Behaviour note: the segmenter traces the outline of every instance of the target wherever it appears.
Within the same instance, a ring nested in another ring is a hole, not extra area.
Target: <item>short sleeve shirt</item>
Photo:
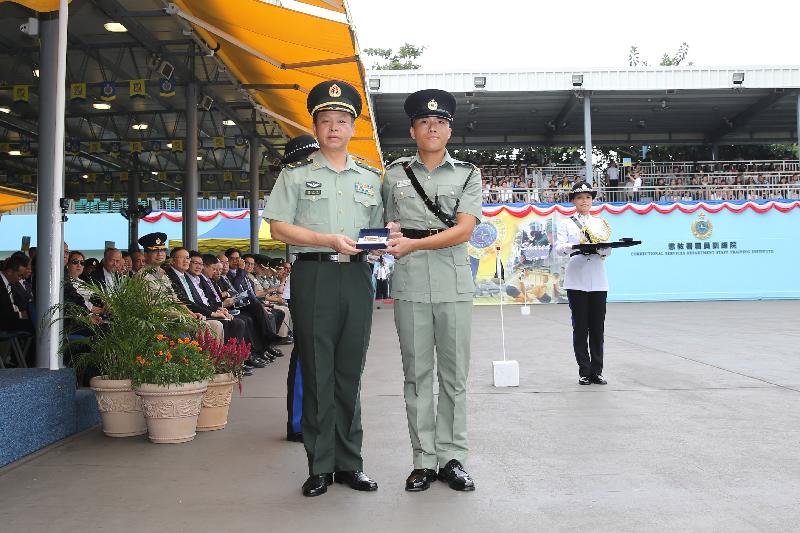
[[[481,173],[473,164],[454,160],[447,151],[444,160],[437,168],[429,172],[418,156],[401,158],[388,166],[382,188],[382,193],[387,221],[398,221],[402,229],[443,229],[448,227],[429,211],[422,199],[418,196],[401,164],[408,162],[426,194],[433,201],[437,201],[446,213],[451,214],[455,211],[469,214],[480,220],[481,214]],[[392,281],[394,298],[407,301],[426,303],[469,301],[473,298],[474,286],[471,269],[468,258],[466,242],[452,247],[435,250],[422,250],[411,253],[396,260]]]
[[[357,162],[348,154],[345,168],[341,172],[335,171],[319,150],[303,161],[289,165],[281,171],[266,205],[263,216],[268,220],[276,220],[299,226],[319,233],[330,234],[342,234],[356,240],[361,229],[383,227],[383,206],[379,171]],[[291,253],[306,252],[332,252],[331,248],[290,245]]]

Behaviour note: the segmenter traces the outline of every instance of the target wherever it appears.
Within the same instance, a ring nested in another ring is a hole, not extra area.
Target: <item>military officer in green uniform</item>
[[[380,193],[380,172],[352,158],[346,151],[363,104],[357,90],[346,82],[333,80],[320,83],[309,92],[306,105],[313,118],[313,132],[321,148],[307,158],[286,166],[279,176],[267,203],[264,216],[270,221],[272,236],[288,244],[296,257],[292,273],[292,297],[290,303],[304,384],[301,426],[308,458],[309,476],[302,488],[304,496],[316,496],[325,493],[334,480],[358,490],[374,491],[378,485],[363,473],[360,382],[370,335],[372,312],[371,272],[364,253],[355,246],[360,228],[383,227],[383,205]]]
[[[395,315],[405,378],[404,392],[409,430],[413,451],[413,469],[406,481],[406,491],[425,491],[437,477],[456,490],[474,490],[475,484],[463,466],[467,456],[466,391],[470,357],[471,316],[474,285],[466,245],[481,214],[481,175],[474,165],[453,159],[445,147],[453,131],[451,126],[456,106],[455,97],[444,91],[431,89],[416,92],[406,99],[405,110],[411,120],[410,134],[417,144],[417,155],[399,159],[388,166],[382,188],[387,221],[399,223],[403,237],[391,239],[388,251],[397,258],[392,281]],[[438,405],[434,406],[433,383],[434,353],[437,360],[439,391]]]

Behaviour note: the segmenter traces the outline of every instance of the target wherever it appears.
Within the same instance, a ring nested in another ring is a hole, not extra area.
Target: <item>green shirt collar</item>
[[[445,149],[445,154],[441,164],[437,168],[438,168],[447,164],[452,168],[455,166],[454,163],[455,160],[452,158],[447,149]],[[411,160],[411,164],[416,163],[423,168],[425,168],[424,164],[421,160],[417,151]],[[432,169],[433,171],[437,169]]]
[[[334,169],[328,160],[324,156],[321,151],[316,151],[309,157],[315,162],[311,164],[314,171],[324,167],[334,172],[339,172]],[[358,173],[358,167],[350,154],[348,153],[344,170],[342,172],[349,170],[354,170]]]

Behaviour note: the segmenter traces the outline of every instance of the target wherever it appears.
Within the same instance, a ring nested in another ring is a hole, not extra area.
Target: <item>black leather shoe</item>
[[[580,377],[578,383],[581,385],[590,385],[591,383],[590,379],[587,377]]]
[[[304,442],[303,439],[303,433],[301,432],[291,432],[287,434],[287,441],[302,443]]]
[[[294,339],[292,335],[286,335],[288,336],[278,338],[277,340],[277,344],[282,345],[292,344],[294,341]]]
[[[245,360],[244,364],[252,368],[263,368],[267,365],[266,364],[258,359],[251,358],[246,360]]]
[[[266,348],[265,353],[277,358],[278,357],[282,357],[285,355],[281,351],[273,346],[270,346]]]
[[[408,477],[406,481],[405,490],[411,492],[419,492],[427,490],[430,486],[431,483],[437,480],[437,472],[433,469],[414,469]]]
[[[378,484],[361,471],[340,471],[335,473],[334,478],[337,483],[349,485],[352,489],[360,491],[376,491],[378,488]]]
[[[439,480],[447,482],[451,489],[459,491],[471,491],[475,490],[475,485],[473,480],[465,470],[459,461],[452,459],[444,467],[439,469],[438,478]]]
[[[307,497],[311,497],[318,496],[327,492],[327,487],[333,483],[332,474],[328,473],[326,474],[310,475],[303,485],[302,488],[302,494]]]
[[[590,379],[591,383],[603,385],[607,385],[607,381],[602,377],[604,376],[597,374],[599,375],[592,376]]]
[[[245,366],[242,372],[243,376],[252,376],[254,372],[252,368]]]

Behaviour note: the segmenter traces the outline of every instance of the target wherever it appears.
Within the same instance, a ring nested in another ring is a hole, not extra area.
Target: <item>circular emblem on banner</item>
[[[495,219],[490,221],[481,221],[476,227],[468,243],[468,255],[479,259],[488,253],[492,252],[495,246],[503,241],[506,231],[505,225],[500,219]]]
[[[112,85],[107,83],[103,85],[102,90],[103,94],[106,96],[111,96],[115,93],[114,86]]]
[[[435,99],[431,99],[428,103],[427,105],[428,109],[433,111],[438,109],[438,103]]]
[[[342,92],[341,88],[336,84],[333,84],[329,89],[329,96],[337,98],[341,96]]]
[[[713,225],[710,220],[706,220],[704,214],[700,214],[697,220],[693,221],[691,227],[692,232],[694,236],[698,239],[703,240],[708,239],[712,235],[713,229]]]

